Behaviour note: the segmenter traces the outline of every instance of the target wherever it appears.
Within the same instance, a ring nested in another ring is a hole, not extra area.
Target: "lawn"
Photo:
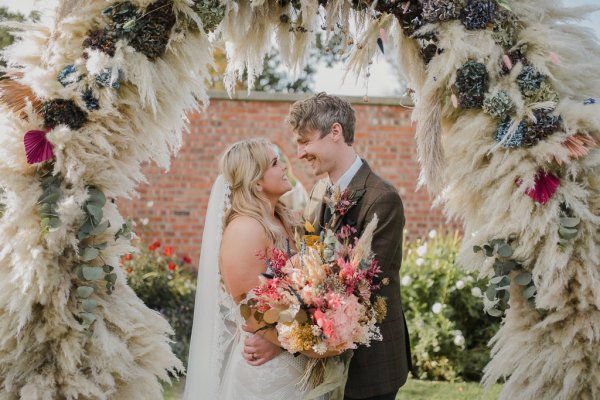
[[[489,392],[485,392],[481,385],[473,383],[458,382],[454,383],[434,381],[425,381],[410,379],[406,385],[400,390],[396,400],[461,400],[465,399],[472,400],[493,400],[497,399],[501,389],[501,385],[495,385]],[[178,386],[177,382],[174,386],[165,386],[165,400],[179,400],[179,395],[182,390],[183,380]]]

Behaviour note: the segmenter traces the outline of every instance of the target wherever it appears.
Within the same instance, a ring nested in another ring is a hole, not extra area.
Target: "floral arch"
[[[545,0],[410,0],[406,1],[334,0],[131,0],[61,0],[52,23],[20,25],[19,40],[6,51],[8,79],[1,81],[0,158],[0,398],[161,399],[160,380],[183,367],[168,348],[169,325],[143,305],[127,286],[117,260],[130,250],[131,227],[108,198],[133,195],[136,185],[144,180],[139,165],[150,160],[165,168],[180,146],[185,112],[208,100],[203,83],[213,56],[209,33],[227,41],[228,68],[224,76],[230,89],[246,67],[251,81],[259,72],[274,31],[283,58],[292,70],[301,68],[311,33],[323,30],[343,36],[349,71],[363,72],[378,46],[394,50],[414,93],[421,180],[445,207],[448,214],[464,220],[466,236],[459,260],[492,278],[484,299],[487,312],[506,318],[492,345],[493,357],[485,372],[485,384],[507,377],[501,398],[595,398],[600,396],[600,230],[600,151],[600,113],[594,96],[600,94],[600,47],[592,32],[573,24],[592,8],[569,9]]]

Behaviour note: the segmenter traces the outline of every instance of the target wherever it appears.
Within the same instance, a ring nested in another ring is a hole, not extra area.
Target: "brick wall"
[[[189,255],[196,262],[199,256],[205,210],[213,181],[216,177],[219,158],[228,145],[240,139],[257,136],[268,138],[282,147],[292,163],[294,173],[309,192],[316,179],[302,162],[297,159],[294,142],[283,122],[291,103],[301,96],[262,94],[258,93],[249,98],[243,93],[232,99],[214,93],[206,113],[189,115],[190,122],[189,133],[184,136],[184,144],[177,157],[172,160],[171,170],[167,173],[150,164],[143,169],[150,183],[139,187],[140,197],[129,201],[119,200],[119,206],[122,214],[131,217],[137,222],[146,243],[159,238],[164,245],[173,245],[179,255]],[[431,210],[431,200],[425,190],[415,191],[419,168],[416,159],[414,131],[410,121],[410,110],[394,104],[392,99],[371,99],[369,103],[363,103],[361,99],[347,98],[354,104],[357,120],[355,139],[355,148],[377,173],[392,183],[399,190],[405,207],[406,225],[410,238],[424,235],[432,228],[439,229],[448,226],[439,209]]]

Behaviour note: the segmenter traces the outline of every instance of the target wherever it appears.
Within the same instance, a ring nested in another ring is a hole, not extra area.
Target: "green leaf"
[[[510,298],[510,292],[507,290],[505,290],[503,294],[502,300],[504,303],[508,303],[508,302]]]
[[[93,260],[97,258],[99,254],[99,250],[93,247],[86,247],[82,249],[81,248],[80,256],[81,260],[86,262],[89,261]]]
[[[493,286],[489,286],[486,291],[485,294],[489,301],[493,301],[495,299],[496,293],[496,288]]]
[[[52,189],[42,194],[38,200],[39,203],[56,203],[59,199],[62,193],[59,189]]]
[[[485,255],[488,257],[492,257],[494,254],[494,249],[490,246],[486,244],[486,245],[483,246],[484,252],[485,250]]]
[[[110,265],[109,265],[106,264],[102,267],[104,272],[108,274],[109,273],[113,271],[114,269],[114,267]]]
[[[536,294],[537,290],[535,286],[529,286],[523,290],[523,297],[528,300],[529,299],[534,298],[532,297]]]
[[[511,246],[507,244],[502,244],[498,249],[498,255],[502,257],[507,258],[511,257],[513,255],[513,251]]]
[[[106,198],[103,192],[93,187],[88,188],[89,197],[86,203],[86,204],[90,205],[91,204],[101,208],[106,204]]]
[[[99,224],[103,217],[103,212],[102,207],[99,206],[94,204],[86,204],[85,208],[88,213],[93,219],[96,224]]]
[[[82,269],[82,275],[84,279],[84,280],[88,280],[88,281],[101,279],[104,274],[103,269],[100,267],[96,267],[84,266],[80,269]]]
[[[87,312],[83,312],[79,314],[80,317],[86,325],[90,325],[95,321],[97,317],[92,313]]]
[[[513,11],[512,10],[507,0],[496,0],[497,4],[502,7],[509,11]]]
[[[82,302],[83,310],[88,313],[92,313],[97,306],[97,301],[93,299],[84,299]]]
[[[489,282],[492,284],[497,285],[507,276],[502,275],[500,276],[495,276],[492,278],[491,278]]]
[[[77,288],[77,296],[80,298],[85,299],[91,296],[91,295],[94,291],[94,288],[90,286],[81,286]]]
[[[581,222],[580,218],[576,217],[563,217],[561,218],[560,219],[560,223],[563,227],[568,228],[574,228],[579,225],[580,221]]]
[[[105,250],[107,248],[108,244],[108,242],[102,242],[104,243],[97,244],[92,247],[96,248],[98,250]]]
[[[487,310],[487,312],[488,314],[494,317],[501,317],[504,313],[503,311],[496,308],[491,308]]]
[[[117,275],[115,273],[111,273],[106,275],[105,276],[105,280],[113,284],[115,284],[115,283],[117,279]]]
[[[578,230],[574,228],[568,228],[561,226],[559,229],[559,236],[564,239],[572,239],[576,237],[578,232]]]
[[[90,234],[94,236],[98,236],[105,232],[108,227],[110,227],[110,222],[107,220],[105,221],[99,225],[97,225],[91,232],[90,230]]]
[[[476,245],[474,246],[473,247],[473,252],[477,253],[483,250],[482,247]]]
[[[524,272],[520,274],[514,279],[516,283],[522,286],[526,286],[527,285],[532,281],[532,274],[528,272]]]
[[[88,234],[93,230],[93,226],[92,222],[90,218],[86,218],[86,220],[79,229],[79,232],[83,232]]]

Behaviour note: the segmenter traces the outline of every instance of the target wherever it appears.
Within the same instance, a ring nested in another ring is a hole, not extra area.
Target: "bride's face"
[[[279,199],[280,196],[292,189],[292,187],[287,177],[286,172],[287,169],[285,165],[278,157],[273,149],[269,148],[269,155],[270,163],[268,168],[265,172],[263,176],[258,182],[264,194],[271,199]]]

